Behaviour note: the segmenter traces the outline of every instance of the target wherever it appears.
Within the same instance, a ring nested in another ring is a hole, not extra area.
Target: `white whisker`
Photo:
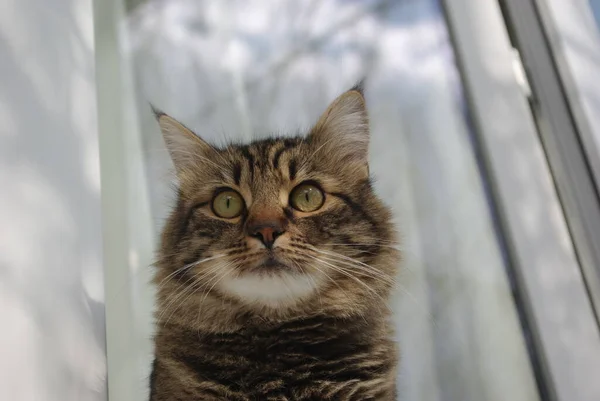
[[[329,255],[332,259],[336,260],[336,258],[343,259],[343,262],[347,265],[359,268],[370,274],[373,274],[387,281],[391,284],[395,284],[395,279],[387,274],[376,268],[365,263],[338,253],[326,251],[315,248],[316,249],[312,249],[317,252],[325,255]]]
[[[165,315],[167,310],[171,307],[175,305],[177,301],[185,297],[179,305],[180,306],[175,307],[169,317],[168,321],[176,310],[202,285],[202,280],[209,275],[213,273],[222,265],[218,264],[213,266],[206,271],[192,275],[184,284],[179,286],[175,291],[175,295],[171,299],[169,303],[163,308],[163,311],[159,317],[159,321]],[[191,281],[196,281],[192,285],[188,285]],[[182,287],[183,291],[179,291]],[[187,295],[189,291],[189,295],[185,296]]]
[[[367,246],[380,247],[394,249],[399,251],[401,250],[398,245],[393,242],[392,242],[387,243],[335,243],[329,243],[326,245],[335,246],[339,246],[354,247],[358,248],[362,246]]]
[[[219,255],[214,255],[210,257],[193,262],[183,266],[183,267],[177,269],[164,278],[157,286],[156,291],[160,290],[165,283],[165,281],[171,278],[175,275],[179,273],[189,269],[199,264],[225,256],[225,254],[217,254]]]
[[[316,154],[320,151],[328,144],[336,138],[330,138],[322,144],[311,154],[305,159],[298,169],[298,171],[302,171],[302,170],[312,159]]]
[[[214,282],[210,288],[206,291],[204,296],[200,302],[201,307],[202,306],[210,293],[215,286],[224,278],[227,276],[228,276],[228,271],[224,271],[219,278],[215,281]],[[214,277],[218,277],[218,274],[217,276]]]
[[[332,255],[330,261],[335,261],[335,257],[342,257],[345,261],[337,261],[361,270],[360,273],[375,279],[379,279],[392,286],[399,289],[411,299],[427,316],[431,322],[435,325],[435,320],[433,316],[418,300],[408,289],[399,283],[392,277],[379,270],[377,270],[373,267],[364,263],[345,256],[346,255],[335,254],[335,252],[330,253],[315,248],[314,251]],[[357,263],[357,265],[352,265],[352,263]],[[369,268],[372,270],[367,270],[364,268]]]
[[[371,287],[358,278],[347,272],[349,271],[343,269],[338,266],[332,264],[317,257],[307,254],[307,256],[316,260],[326,265],[339,272],[358,283],[362,286],[366,288],[369,292],[378,297],[385,305],[389,307],[386,300]]]

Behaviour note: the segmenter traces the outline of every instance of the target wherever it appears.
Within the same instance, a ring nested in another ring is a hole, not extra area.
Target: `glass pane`
[[[138,203],[147,201],[154,243],[158,238],[162,224],[174,201],[169,172],[172,166],[148,102],[175,117],[209,141],[220,145],[232,140],[246,141],[275,133],[291,135],[311,125],[334,98],[366,75],[366,96],[371,119],[371,169],[379,195],[393,208],[402,243],[403,260],[393,307],[402,354],[398,379],[400,400],[430,401],[535,400],[539,398],[487,199],[485,187],[472,142],[464,98],[440,4],[435,0],[389,1],[348,0],[218,1],[166,0],[128,3],[123,57],[132,60],[139,118],[130,127],[141,136],[130,143],[132,152],[143,154],[139,162],[143,167],[129,198],[129,210],[139,210]],[[134,318],[126,332],[133,333],[140,349],[131,351],[140,362],[140,378],[147,377],[150,365],[152,290],[147,284],[148,272],[142,267],[152,259],[151,249],[141,249],[141,254],[133,253],[139,267],[133,271],[130,295]]]
[[[593,15],[597,25],[600,26],[600,1],[596,0],[589,0],[590,6],[592,10]]]
[[[579,134],[581,143],[586,153],[587,161],[597,187],[600,185],[600,102],[600,82],[595,78],[600,67],[600,0],[584,0],[573,2],[566,2],[558,0],[539,0],[544,11],[542,20],[549,39],[548,43],[555,59],[569,105],[571,114]]]

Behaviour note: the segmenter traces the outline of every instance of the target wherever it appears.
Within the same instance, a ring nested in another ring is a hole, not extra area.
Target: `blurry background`
[[[169,113],[215,144],[307,130],[332,100],[364,77],[372,130],[371,167],[378,193],[394,211],[404,257],[393,305],[402,355],[398,380],[401,400],[427,401],[536,400],[585,401],[600,400],[600,339],[597,316],[600,305],[600,211],[597,188],[600,178],[600,42],[597,20],[600,1],[523,0],[153,0],[59,1],[51,6],[40,0],[12,2],[0,6],[0,184],[0,304],[6,329],[0,330],[0,400],[104,400],[145,400],[152,353],[153,289],[150,284],[155,247],[165,217],[174,199],[172,166],[148,103]]]
[[[208,140],[220,144],[233,139],[248,140],[274,133],[295,134],[298,129],[308,129],[332,100],[366,75],[366,95],[372,123],[371,165],[379,193],[394,210],[403,239],[404,262],[396,304],[398,335],[402,348],[401,393],[408,400],[536,400],[535,384],[495,233],[466,118],[465,102],[442,9],[436,1],[219,1],[173,0],[140,4],[127,14],[125,51],[132,65],[139,121],[142,168],[147,185],[138,189],[146,193],[154,239],[172,202],[169,158],[147,101],[174,116]],[[132,314],[141,321],[133,327],[138,347],[149,339],[145,317],[152,302],[145,287],[137,287]],[[141,357],[141,367],[146,373],[151,360]],[[152,255],[140,254],[145,261]]]

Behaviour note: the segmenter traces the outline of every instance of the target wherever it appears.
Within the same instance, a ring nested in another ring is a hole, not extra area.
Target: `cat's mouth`
[[[286,267],[282,262],[275,257],[271,255],[269,256],[268,256],[264,262],[261,267],[265,268],[266,269],[279,268]]]
[[[264,274],[276,274],[284,272],[293,272],[297,270],[295,267],[280,256],[273,253],[274,252],[269,252],[268,254],[254,262],[244,267],[244,271],[247,273]]]

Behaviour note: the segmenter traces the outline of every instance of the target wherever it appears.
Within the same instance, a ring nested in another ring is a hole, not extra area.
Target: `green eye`
[[[230,219],[236,217],[240,215],[244,207],[244,202],[240,194],[232,190],[227,190],[220,192],[213,198],[212,205],[213,212],[218,216],[224,218]]]
[[[290,205],[301,212],[312,212],[318,210],[324,204],[324,194],[317,186],[309,184],[301,184],[293,189],[290,196]]]

